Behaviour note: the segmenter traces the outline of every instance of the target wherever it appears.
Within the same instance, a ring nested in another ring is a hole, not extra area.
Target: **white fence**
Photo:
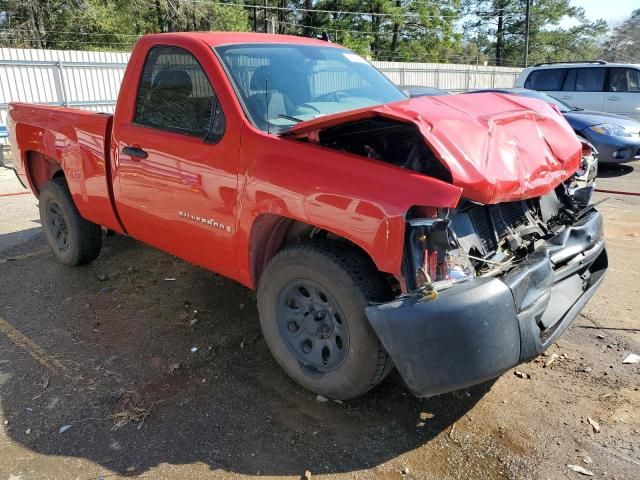
[[[22,101],[76,107],[99,111],[112,111],[129,55],[127,53],[43,50],[33,49],[18,49],[0,48],[0,124],[5,124],[7,104],[12,101]]]
[[[0,48],[0,124],[6,124],[6,105],[13,100],[75,107],[108,112],[113,110],[129,54],[125,53]],[[520,70],[516,68],[422,63],[384,62],[372,62],[378,69],[399,85],[419,85],[435,87],[453,91],[463,91],[476,88],[511,87]]]
[[[373,64],[391,80],[398,85],[416,85],[434,87],[454,92],[461,92],[481,88],[506,88],[513,87],[515,81],[522,69],[518,68],[456,64],[416,63],[374,61]]]

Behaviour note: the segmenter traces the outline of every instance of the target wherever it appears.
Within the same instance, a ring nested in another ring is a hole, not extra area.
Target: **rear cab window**
[[[202,67],[194,56],[182,48],[171,46],[156,46],[149,51],[144,67],[138,91],[134,123],[145,126],[193,136],[205,137],[210,128],[212,112],[218,123],[223,115],[211,84]]]

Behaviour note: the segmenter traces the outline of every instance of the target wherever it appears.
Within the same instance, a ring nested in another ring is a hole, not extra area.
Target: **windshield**
[[[556,106],[562,113],[573,111],[582,110],[578,108],[570,105],[556,98],[546,94],[538,91],[532,90],[533,91],[522,92],[518,94],[528,97],[540,99],[552,104]]]
[[[243,44],[218,47],[214,49],[222,61],[249,117],[257,128],[275,133],[282,132],[299,122],[334,113],[407,99],[405,95],[382,74],[365,60],[347,49],[311,45],[271,44]]]

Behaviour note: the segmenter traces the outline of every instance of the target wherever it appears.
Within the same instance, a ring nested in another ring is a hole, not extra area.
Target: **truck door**
[[[209,77],[196,57],[185,49],[174,46],[155,46],[149,50],[141,74],[130,122],[115,118],[112,151],[114,159],[114,191],[118,213],[128,233],[133,237],[192,262],[230,276],[235,272],[235,225],[237,197],[237,169],[239,142],[238,132],[225,132],[225,115]],[[209,134],[212,123],[216,132]]]

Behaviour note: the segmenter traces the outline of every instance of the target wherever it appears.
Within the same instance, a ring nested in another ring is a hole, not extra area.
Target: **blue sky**
[[[640,0],[571,0],[572,5],[583,7],[588,18],[591,20],[603,19],[614,24],[630,16],[631,12],[636,9],[640,9]]]

